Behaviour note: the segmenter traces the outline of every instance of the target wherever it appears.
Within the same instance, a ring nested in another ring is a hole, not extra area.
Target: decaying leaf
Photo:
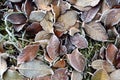
[[[42,28],[39,22],[33,22],[33,23],[29,25],[26,29],[26,30],[28,34],[33,34],[31,35],[37,34],[40,30],[41,32]]]
[[[0,55],[0,77],[2,78],[4,73],[7,69],[7,63]]]
[[[54,80],[68,80],[67,69],[63,68],[60,68],[56,70],[55,71],[54,75],[51,76],[51,79]]]
[[[114,63],[117,53],[118,49],[117,48],[114,44],[110,44],[107,46],[106,53],[106,57],[107,61],[111,63],[112,65]]]
[[[99,41],[106,41],[108,38],[108,36],[105,29],[100,23],[94,22],[90,22],[89,24],[85,24],[84,27],[87,34],[93,39]]]
[[[81,35],[78,33],[76,34],[70,38],[71,41],[73,45],[74,45],[78,48],[83,49],[88,47],[88,43],[85,37]]]
[[[59,17],[56,24],[55,23],[55,28],[59,31],[66,31],[67,30],[76,23],[77,19],[77,13],[74,11],[67,11],[67,12]]]
[[[32,11],[29,18],[30,18],[30,20],[34,21],[38,21],[38,22],[42,20],[45,16],[46,12],[39,10],[35,11]]]
[[[60,42],[58,38],[54,35],[52,35],[46,49],[47,49],[47,52],[49,56],[51,59],[56,59],[54,58],[58,57],[59,53],[59,48]]]
[[[118,0],[106,0],[107,5],[111,8],[114,7],[120,6],[119,2],[120,4],[120,1]]]
[[[67,54],[68,63],[77,71],[80,72],[84,71],[85,65],[85,59],[82,54],[77,50],[79,49],[75,49],[71,54]]]
[[[111,72],[115,70],[115,67],[108,62],[109,61],[103,60],[96,60],[94,61],[93,61],[91,65],[92,67],[93,68],[99,70],[100,69],[104,69],[108,72]]]
[[[92,77],[91,80],[110,80],[110,78],[108,74],[104,69],[99,69],[101,70],[97,70]]]
[[[110,76],[111,80],[120,80],[120,75],[119,75],[120,73],[120,69],[116,70],[110,74]]]
[[[13,24],[21,24],[26,23],[27,18],[26,17],[23,13],[17,12],[13,12],[9,14],[6,16],[7,21],[8,21]]]
[[[3,77],[4,80],[24,80],[24,77],[17,72],[17,71],[10,69],[8,69],[5,73]]]
[[[34,61],[30,61],[22,64],[18,67],[19,72],[23,75],[30,78],[41,77],[52,74],[54,74],[53,70],[46,64],[41,61],[36,60],[32,60]]]
[[[72,70],[71,79],[72,80],[83,80],[83,75],[81,73],[74,70],[73,72]]]
[[[53,0],[33,0],[36,5],[38,9],[46,10],[47,11],[51,10],[50,6],[49,6],[52,1]]]
[[[36,56],[39,49],[39,45],[35,45],[37,44],[33,45],[28,45],[23,49],[21,54],[18,56],[17,61],[18,64],[23,63],[27,61],[29,61],[33,60]]]

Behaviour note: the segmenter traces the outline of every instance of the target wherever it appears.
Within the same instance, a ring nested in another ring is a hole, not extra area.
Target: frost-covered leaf
[[[51,76],[51,79],[54,80],[68,80],[69,79],[67,73],[67,69],[63,68],[60,68],[56,70],[55,71],[54,75]]]
[[[22,54],[21,52],[17,59],[17,62],[18,64],[23,63],[27,61],[30,61],[34,59],[37,55],[37,53],[39,49],[39,45],[35,45],[37,44],[33,45],[28,45],[22,50]]]
[[[78,48],[83,49],[88,47],[88,43],[85,37],[81,35],[78,33],[76,34],[70,38],[71,41],[73,45],[74,45]]]
[[[77,71],[80,72],[84,71],[85,66],[86,62],[85,64],[85,59],[82,54],[77,50],[79,49],[75,49],[71,54],[67,54],[68,63]]]
[[[47,52],[49,56],[51,59],[55,59],[59,54],[58,52],[59,50],[60,42],[58,38],[54,35],[52,35],[48,44],[46,48],[47,50]]]
[[[85,28],[86,33],[93,39],[99,41],[106,41],[108,38],[108,36],[105,29],[101,24],[102,23],[93,22],[88,23],[90,24],[85,24],[84,28]]]
[[[30,78],[41,77],[48,75],[53,74],[53,70],[46,64],[39,60],[40,61],[36,60],[32,60],[34,61],[30,61],[22,64],[18,67],[19,72],[23,75]]]

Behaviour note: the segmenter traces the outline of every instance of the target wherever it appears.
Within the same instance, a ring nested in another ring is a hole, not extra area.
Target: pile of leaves
[[[119,25],[120,27],[120,0],[8,0],[0,2],[0,42],[0,80],[29,80],[27,79],[34,80],[91,80],[120,80],[119,74],[120,72],[120,35],[119,37],[120,30]]]

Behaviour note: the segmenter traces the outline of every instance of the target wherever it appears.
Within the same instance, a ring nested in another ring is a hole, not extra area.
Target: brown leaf
[[[33,3],[32,5],[32,0],[26,0],[24,4],[23,5],[23,10],[24,12],[27,16],[28,18],[29,16],[32,10],[33,11],[34,10]]]
[[[23,49],[21,54],[18,56],[17,61],[18,64],[24,63],[24,62],[33,60],[36,56],[39,49],[39,45],[35,45],[37,44],[33,45],[28,45]]]
[[[65,0],[67,1],[71,3],[72,4],[74,4],[78,1],[76,0]]]
[[[65,31],[69,29],[70,29],[70,27],[74,25],[76,23],[77,19],[77,13],[74,11],[67,11],[67,12],[59,17],[57,23],[55,24],[55,28],[59,31]],[[68,22],[68,20],[69,20],[69,21]]]
[[[110,78],[107,72],[103,69],[100,69],[96,71],[92,77],[91,80],[110,80]]]
[[[94,18],[100,9],[100,5],[98,5],[94,7],[87,11],[84,11],[81,16],[82,21],[86,23],[91,22]]]
[[[42,21],[46,14],[46,12],[39,10],[35,11],[32,11],[29,18],[31,19],[29,20],[35,21],[39,21],[37,22]]]
[[[118,49],[117,48],[114,44],[110,44],[107,46],[106,53],[106,57],[107,61],[111,63],[112,65],[114,63],[117,53]]]
[[[71,54],[67,54],[68,61],[69,63],[76,71],[80,72],[84,71],[85,65],[85,59],[82,54],[77,50],[79,49],[75,49]]]
[[[63,68],[60,68],[56,70],[55,71],[54,75],[51,76],[51,79],[54,80],[68,80],[67,69]]]
[[[55,63],[54,63],[53,67],[60,68],[65,68],[66,64],[65,60],[64,59],[60,59],[60,60]]]
[[[16,32],[17,31],[18,32],[22,30],[26,24],[13,24],[13,26]]]
[[[88,23],[90,24],[85,24],[84,27],[87,34],[93,39],[99,41],[106,41],[108,38],[108,36],[104,27],[99,23],[93,21],[93,22]]]
[[[3,53],[5,51],[3,47],[3,42],[4,41],[0,42],[0,53]]]
[[[37,34],[40,30],[41,32],[42,28],[39,22],[33,22],[33,23],[29,25],[26,29],[26,30],[28,34],[33,34],[31,35]]]
[[[71,41],[73,45],[74,45],[78,48],[83,49],[88,47],[88,43],[85,37],[81,35],[78,33],[76,34],[70,38]]]
[[[50,11],[51,10],[50,6],[49,6],[52,1],[53,0],[34,0],[34,2],[36,5],[38,9],[47,10],[45,11]]]
[[[47,50],[47,52],[49,56],[51,59],[54,59],[59,55],[58,51],[59,52],[60,41],[59,40],[55,35],[52,35],[48,44],[46,48]]]
[[[71,79],[72,80],[83,80],[83,75],[81,73],[74,70],[73,72],[72,70]]]
[[[27,18],[26,17],[23,13],[15,12],[8,14],[7,17],[7,21],[8,21],[13,24],[21,24],[26,23]]]

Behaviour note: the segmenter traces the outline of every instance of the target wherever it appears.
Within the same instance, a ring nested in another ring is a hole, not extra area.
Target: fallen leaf
[[[23,13],[17,12],[13,12],[9,14],[6,16],[7,21],[8,21],[13,24],[21,24],[26,23],[27,18],[26,17]]]
[[[19,54],[19,56],[17,58],[17,64],[19,64],[24,63],[24,62],[33,60],[37,55],[37,53],[39,49],[39,45],[35,45],[37,44],[33,45],[28,45],[23,49],[21,54]]]
[[[14,70],[8,69],[5,73],[3,77],[4,80],[24,80],[24,77],[18,73],[18,72]]]
[[[22,0],[8,0],[15,3],[22,2]]]
[[[27,33],[32,35],[37,34],[40,30],[41,32],[42,28],[39,22],[35,22],[31,23],[31,24],[27,26],[26,31]]]
[[[40,61],[36,60],[34,60],[24,63],[22,63],[18,68],[19,72],[23,75],[30,78],[41,77],[43,77],[47,75],[54,74],[53,70],[46,64],[39,60]]]
[[[77,19],[77,13],[74,11],[67,11],[67,12],[59,17],[56,24],[55,23],[55,28],[59,31],[66,31],[66,30],[70,29],[70,27],[74,25],[76,23]],[[69,20],[69,21],[68,22],[68,20]]]
[[[0,53],[3,53],[5,51],[3,47],[3,42],[4,44],[3,40],[1,43],[0,41]],[[1,39],[1,38],[0,37],[0,39]]]
[[[30,15],[29,19],[33,21],[38,21],[38,22],[43,20],[44,16],[45,18],[46,12],[44,11],[39,10],[35,11],[32,11]]]
[[[81,73],[74,70],[73,72],[72,70],[71,79],[72,80],[83,80],[83,75]]]
[[[118,49],[117,48],[114,44],[108,44],[106,51],[106,57],[107,61],[111,63],[112,65],[114,63],[117,53]]]
[[[72,4],[74,4],[78,1],[76,0],[65,0],[67,1],[71,3]]]
[[[78,48],[83,49],[88,47],[88,43],[85,37],[81,35],[78,33],[76,34],[70,38],[72,44],[76,46]]]
[[[63,68],[60,68],[56,70],[55,71],[54,75],[51,76],[51,79],[54,80],[68,80],[67,69]]]
[[[79,72],[83,72],[85,67],[85,59],[82,54],[77,50],[79,49],[75,49],[71,54],[67,54],[68,63],[77,71]]]
[[[32,10],[33,12],[34,8],[33,6],[34,6],[32,2],[32,0],[26,0],[24,4],[23,5],[23,10],[24,12],[27,16],[28,18],[29,16]]]
[[[26,24],[13,24],[13,26],[16,32],[17,31],[18,32],[22,30]]]
[[[120,80],[120,74],[119,76],[120,72],[120,69],[113,71],[110,75],[111,80]]]
[[[85,24],[85,26],[84,27],[86,32],[89,36],[90,37],[95,40],[100,41],[106,41],[108,38],[108,36],[105,29],[100,23],[94,22],[90,22],[89,24]]]
[[[66,64],[65,60],[63,59],[58,60],[60,61],[56,61],[53,65],[53,67],[60,68],[65,68]]]
[[[110,78],[107,72],[103,69],[100,69],[96,71],[92,77],[91,80],[110,80]]]
[[[106,0],[107,5],[111,8],[119,6],[117,7],[120,7],[120,3],[119,5],[120,1],[118,0]]]
[[[38,77],[32,79],[34,80],[51,80],[51,76],[46,76],[42,77]]]
[[[94,7],[87,11],[85,11],[81,14],[81,18],[83,22],[87,23],[92,21],[93,20],[100,9],[100,5],[98,5]]]
[[[75,5],[83,7],[92,6],[93,7],[97,5],[100,1],[101,0],[77,0],[75,4]]]
[[[111,72],[115,70],[115,67],[108,62],[109,61],[103,60],[96,60],[94,61],[93,61],[91,65],[92,67],[93,68],[97,70],[101,69],[105,69],[107,72]]]
[[[0,77],[3,78],[3,75],[7,69],[7,63],[0,55]]]
[[[54,35],[52,35],[48,44],[46,48],[47,50],[47,52],[49,56],[51,59],[56,59],[54,58],[58,57],[59,53],[58,54],[60,43],[59,39]]]
[[[38,9],[47,10],[45,11],[50,11],[51,10],[50,6],[49,6],[52,1],[53,0],[33,0],[36,5]]]

